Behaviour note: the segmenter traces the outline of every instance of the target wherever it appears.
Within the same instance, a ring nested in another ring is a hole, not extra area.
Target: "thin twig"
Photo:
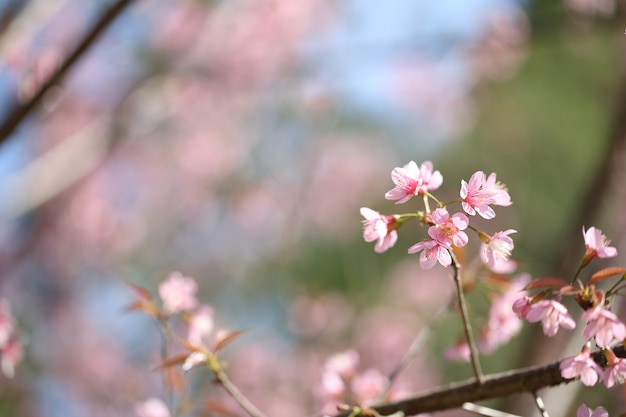
[[[543,401],[536,391],[532,393],[536,404],[540,412],[542,417],[549,417],[548,413],[546,409]]]
[[[382,415],[389,415],[400,411],[407,415],[415,415],[420,413],[447,410],[461,407],[465,403],[493,399],[521,393],[535,392],[542,388],[554,386],[564,383],[569,383],[576,380],[563,378],[559,368],[560,360],[546,365],[532,367],[495,374],[485,376],[482,384],[478,383],[475,378],[467,381],[454,383],[436,388],[418,396],[400,401],[377,406],[370,407]],[[602,367],[606,366],[606,359],[602,351],[597,351],[590,356]],[[621,345],[613,348],[614,353],[621,358],[626,357],[626,349]],[[347,417],[348,413],[340,413],[335,417]]]
[[[399,375],[410,363],[418,354],[428,338],[436,324],[440,321],[450,308],[452,301],[451,299],[441,310],[436,313],[423,329],[419,333],[413,341],[407,352],[389,376],[386,388],[382,391],[379,400],[382,400]]]
[[[462,407],[465,410],[473,412],[484,416],[491,417],[520,417],[520,416],[508,413],[483,406],[468,402],[463,404]]]
[[[224,388],[251,417],[268,417],[246,398],[244,394],[240,391],[236,385],[231,382],[224,370],[220,366],[220,368],[214,370],[216,377],[219,382]]]
[[[84,36],[81,42],[79,42],[75,49],[52,75],[26,103],[16,105],[0,124],[0,144],[4,143],[24,119],[39,103],[51,87],[58,83],[98,38],[133,0],[118,0],[98,19],[94,25]]]
[[[461,267],[453,251],[449,251],[452,258],[452,263],[454,270],[454,278],[456,286],[459,306],[461,313],[465,335],[470,351],[471,361],[477,383],[482,384],[484,381],[484,377],[478,357],[478,350],[474,339],[466,302],[465,300],[461,276]]]

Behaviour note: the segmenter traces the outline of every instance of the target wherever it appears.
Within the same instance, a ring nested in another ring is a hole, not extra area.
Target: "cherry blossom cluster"
[[[591,226],[588,230],[583,229],[583,236],[586,250],[575,275],[570,283],[560,278],[552,277],[536,279],[526,286],[526,291],[539,290],[535,295],[523,297],[514,302],[513,309],[520,318],[533,322],[541,322],[544,333],[548,336],[555,336],[561,327],[570,330],[576,327],[576,322],[562,302],[564,296],[572,296],[583,311],[582,320],[586,323],[582,334],[586,341],[580,353],[566,358],[560,362],[561,375],[565,378],[572,379],[579,378],[584,385],[592,386],[601,380],[608,389],[617,383],[623,383],[626,377],[626,361],[615,354],[611,348],[613,342],[622,343],[626,340],[626,326],[611,310],[611,300],[623,287],[622,283],[626,278],[626,268],[616,267],[605,268],[592,275],[584,284],[580,276],[585,267],[595,258],[610,258],[618,256],[616,248],[609,246],[610,242],[600,230]],[[606,362],[604,369],[591,357],[591,341],[603,351]],[[609,289],[605,291],[596,288],[596,283],[620,275],[619,280]]]
[[[338,404],[352,404],[369,405],[382,400],[391,400],[398,396],[397,389],[387,393],[390,383],[389,378],[376,369],[372,368],[359,372],[358,367],[360,359],[357,351],[351,349],[331,356],[325,361],[321,382],[316,391],[317,396],[322,405],[323,411],[330,414],[337,411]]]
[[[24,356],[23,345],[17,333],[15,320],[13,316],[9,302],[5,299],[0,299],[0,366],[5,376],[12,378],[15,372],[15,367],[20,363]]]
[[[437,262],[446,267],[452,264],[451,252],[468,244],[469,239],[465,230],[470,229],[475,231],[482,241],[480,256],[484,263],[495,272],[506,270],[510,272],[509,258],[514,245],[511,235],[517,231],[510,229],[489,235],[471,226],[469,216],[478,215],[485,219],[493,219],[496,214],[491,206],[509,206],[513,203],[505,186],[496,180],[496,174],[492,173],[487,177],[483,171],[475,172],[468,182],[462,180],[458,199],[448,203],[441,203],[431,192],[442,186],[443,178],[440,172],[433,169],[433,165],[429,160],[419,166],[412,160],[406,166],[394,168],[391,174],[395,187],[385,194],[385,198],[400,204],[408,202],[413,197],[423,197],[424,210],[414,213],[385,215],[366,207],[361,208],[361,214],[365,218],[363,238],[366,242],[376,242],[375,251],[381,253],[394,246],[398,238],[397,229],[410,219],[416,219],[428,226],[428,237],[410,247],[407,252],[411,254],[420,252],[420,264],[423,269],[431,269]],[[451,214],[448,209],[453,203],[460,203],[463,211]],[[437,204],[436,210],[430,211],[430,199]]]
[[[195,367],[204,365],[216,372],[221,371],[221,364],[217,357],[220,350],[242,332],[231,332],[217,328],[215,324],[213,308],[206,304],[200,304],[197,298],[197,283],[193,278],[185,276],[179,272],[173,272],[158,286],[158,292],[162,303],[157,302],[147,290],[138,286],[132,286],[138,298],[129,305],[129,310],[143,311],[156,320],[164,330],[164,334],[168,335],[188,352],[168,358],[163,358],[162,367],[170,367],[176,365],[182,365],[182,371],[188,371]],[[170,411],[162,400],[157,398],[151,398],[136,405],[135,412],[139,417],[170,417]],[[174,336],[169,322],[176,317],[186,324],[187,332],[185,337]]]

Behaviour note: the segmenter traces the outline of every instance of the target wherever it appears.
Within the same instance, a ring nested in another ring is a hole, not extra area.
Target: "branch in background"
[[[464,403],[493,399],[521,393],[530,393],[534,395],[539,389],[576,381],[562,378],[559,366],[560,360],[546,365],[533,367],[496,374],[488,375],[484,377],[483,383],[479,383],[474,379],[437,388],[422,395],[401,401],[370,407],[381,415],[385,416],[398,412],[402,412],[406,415],[414,415],[425,412],[439,411],[462,407]],[[592,354],[592,358],[603,367],[606,365],[606,360],[601,350]],[[626,349],[622,346],[617,346],[613,350],[618,357],[626,357]],[[335,417],[347,417],[350,413],[340,413]]]
[[[5,142],[19,125],[36,107],[51,87],[58,83],[79,59],[94,43],[98,38],[133,0],[118,0],[97,20],[92,28],[87,32],[74,50],[54,73],[26,103],[16,105],[8,114],[0,124],[0,145]]]

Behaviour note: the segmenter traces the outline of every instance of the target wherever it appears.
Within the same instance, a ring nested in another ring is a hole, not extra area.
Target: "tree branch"
[[[396,402],[370,407],[383,416],[402,411],[405,415],[413,415],[425,412],[439,411],[460,407],[467,402],[474,402],[508,396],[512,394],[525,393],[534,393],[540,389],[574,381],[576,380],[563,378],[559,368],[560,360],[546,365],[532,367],[495,374],[485,376],[483,382],[479,383],[473,378],[467,381],[452,384],[434,389],[422,395],[412,398]],[[601,350],[592,354],[592,358],[603,368],[606,364],[606,360]],[[626,349],[622,346],[617,346],[613,350],[618,357],[626,357]],[[337,417],[346,417],[350,414],[346,412],[335,415]]]
[[[22,104],[17,103],[16,105],[0,123],[0,145],[5,142],[17,127],[34,109],[39,103],[51,87],[58,83],[78,60],[110,25],[115,19],[133,0],[118,0],[97,20],[93,26],[84,36],[81,42],[79,42],[75,49],[66,59],[63,63],[53,74],[27,102]]]

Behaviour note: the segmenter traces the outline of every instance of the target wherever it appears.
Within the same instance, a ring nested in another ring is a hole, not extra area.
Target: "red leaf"
[[[588,284],[592,284],[599,281],[612,277],[616,275],[622,275],[626,274],[626,268],[620,267],[610,267],[601,270],[592,275],[591,279],[589,280]]]
[[[138,297],[146,301],[152,301],[152,296],[150,292],[146,289],[138,285],[132,283],[128,283],[128,284]]]
[[[182,364],[186,360],[189,355],[190,354],[185,353],[184,354],[180,354],[172,357],[166,360],[155,368],[155,370],[164,368],[168,368],[175,365]]]
[[[569,285],[569,283],[564,280],[560,278],[554,277],[547,277],[543,278],[540,278],[531,282],[524,287],[523,290],[546,289],[559,289]]]
[[[229,333],[224,337],[217,341],[217,342],[214,347],[213,351],[216,353],[236,338],[240,336],[247,331],[244,330],[242,331],[236,331]]]

